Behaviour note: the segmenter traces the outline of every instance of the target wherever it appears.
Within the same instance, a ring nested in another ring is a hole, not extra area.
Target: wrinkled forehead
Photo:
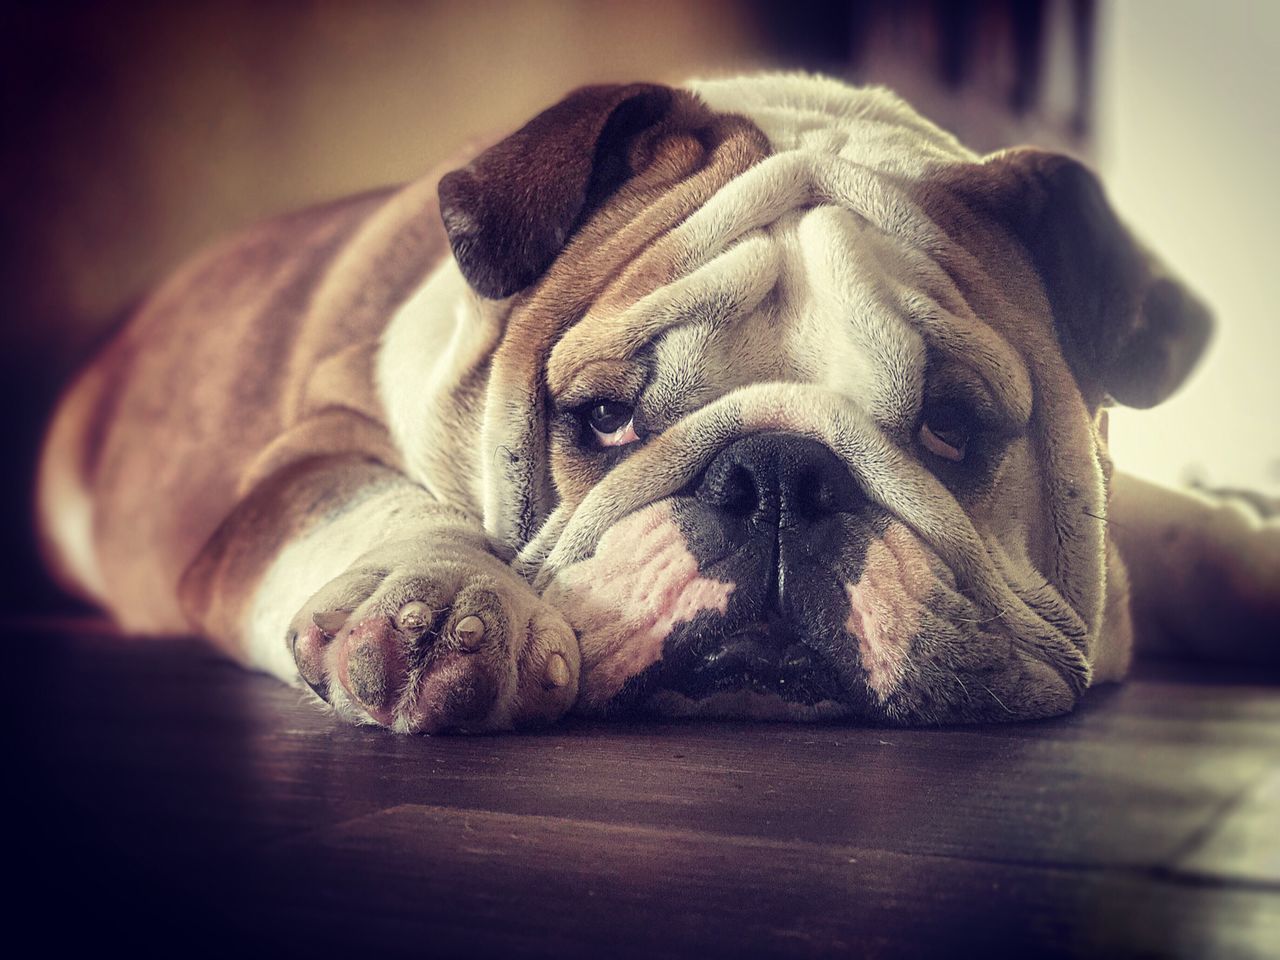
[[[588,395],[614,364],[620,369],[648,349],[665,377],[689,391],[773,380],[825,383],[857,381],[870,386],[866,398],[883,421],[908,413],[930,362],[961,362],[1013,419],[1026,421],[1032,403],[1026,365],[1000,334],[991,314],[1016,310],[989,290],[978,316],[965,294],[970,282],[957,282],[957,271],[980,269],[918,203],[919,189],[939,169],[971,159],[958,144],[885,91],[816,86],[810,80],[792,89],[783,77],[766,86],[705,84],[697,90],[713,108],[746,114],[769,138],[771,153],[715,191],[686,218],[645,248],[554,347],[546,370],[552,396]],[[707,370],[708,356],[722,359],[720,369]]]

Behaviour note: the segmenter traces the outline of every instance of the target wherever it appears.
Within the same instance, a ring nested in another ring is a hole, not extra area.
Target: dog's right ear
[[[1206,306],[1153,256],[1117,217],[1095,175],[1078,161],[1058,153],[1019,147],[994,154],[968,170],[959,188],[968,202],[1004,224],[1024,246],[1044,283],[1062,352],[1087,399],[1094,404],[1108,398],[1129,406],[1144,408],[1160,403],[1184,382],[1202,354],[1212,333],[1212,318]]]
[[[453,253],[469,285],[484,297],[505,298],[534,283],[546,270],[584,219],[635,172],[642,141],[672,112],[677,92],[659,84],[588,86],[575,91],[461,169],[447,174],[439,183],[440,210]]]

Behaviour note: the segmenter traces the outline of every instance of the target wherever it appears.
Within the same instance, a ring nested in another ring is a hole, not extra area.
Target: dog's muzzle
[[[818,582],[830,582],[829,565],[846,547],[848,518],[865,511],[869,504],[849,469],[828,447],[812,440],[784,433],[765,433],[748,436],[724,447],[687,491],[699,519],[691,531],[702,554],[734,568],[740,588],[739,608],[729,631],[695,631],[679,655],[668,657],[659,685],[695,698],[742,688],[807,703],[837,697],[841,690],[821,643],[812,643],[811,591]]]
[[[791,590],[799,588],[799,577],[817,558],[832,557],[836,544],[829,542],[837,515],[852,513],[866,502],[849,470],[828,447],[809,439],[777,433],[748,436],[725,447],[709,465],[695,491],[696,498],[712,510],[721,524],[728,550],[770,546],[774,572],[766,601],[770,611],[787,618]]]

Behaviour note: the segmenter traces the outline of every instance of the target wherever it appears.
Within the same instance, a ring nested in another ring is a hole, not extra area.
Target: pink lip
[[[589,711],[603,707],[622,687],[627,680],[661,659],[664,642],[676,626],[708,610],[723,615],[735,585],[699,576],[697,563],[665,502],[644,509],[614,526],[602,539],[593,557],[560,573],[545,598],[563,612],[578,632],[583,654],[583,676],[579,708]]]

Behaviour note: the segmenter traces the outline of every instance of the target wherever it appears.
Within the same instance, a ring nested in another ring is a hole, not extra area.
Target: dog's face
[[[463,372],[438,388],[433,410],[453,411],[426,432],[441,454],[419,467],[437,488],[460,487],[458,464],[492,535],[577,630],[584,654],[579,707],[592,712],[642,708],[677,714],[816,718],[846,715],[903,723],[1040,717],[1068,710],[1096,671],[1122,670],[1128,641],[1118,562],[1106,539],[1105,399],[1152,404],[1181,381],[1206,338],[1207,316],[1140,251],[1109,211],[1093,178],[1073,161],[1029,150],[979,160],[887,93],[792,76],[703,84],[699,97],[652,86],[593,88],[576,94],[441,183],[442,212],[462,274],[479,295],[452,337]],[[479,429],[478,451],[445,440]]]

